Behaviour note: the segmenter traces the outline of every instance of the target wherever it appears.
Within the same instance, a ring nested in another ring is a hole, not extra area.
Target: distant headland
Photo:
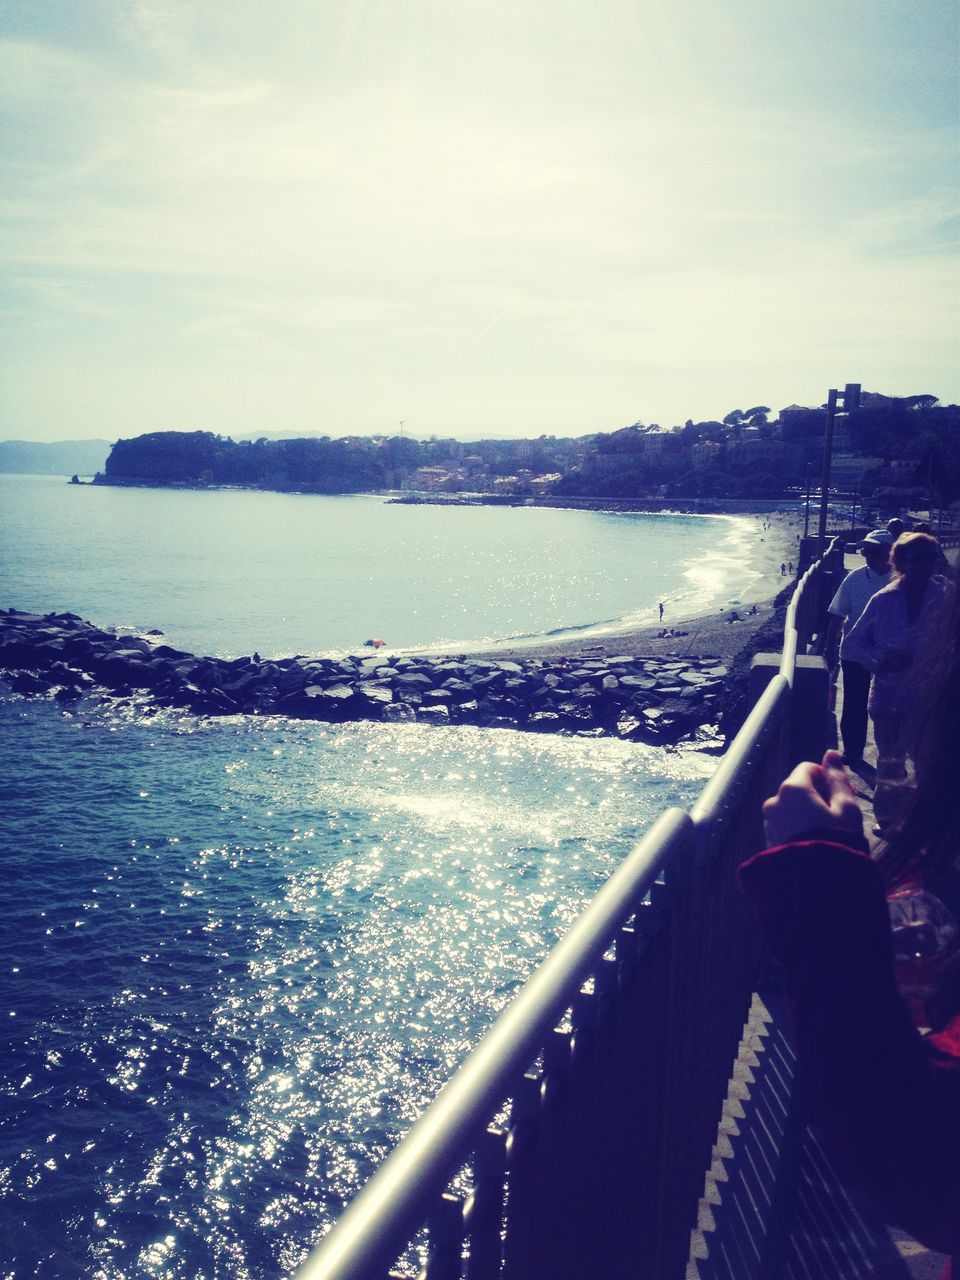
[[[745,500],[778,500],[795,494],[809,476],[818,477],[826,420],[826,408],[789,405],[773,418],[767,405],[732,411],[717,421],[688,422],[668,429],[637,422],[616,431],[575,438],[491,439],[464,443],[452,438],[419,440],[406,436],[262,438],[238,442],[206,431],[150,433],[115,442],[94,484],[177,487],[234,487],[327,495],[394,491],[440,499],[469,493],[477,500],[578,500],[614,503]],[[948,505],[960,498],[960,405],[941,406],[933,394],[896,398],[865,391],[858,408],[838,418],[834,438],[832,481],[838,490],[858,494],[860,501],[876,506]]]

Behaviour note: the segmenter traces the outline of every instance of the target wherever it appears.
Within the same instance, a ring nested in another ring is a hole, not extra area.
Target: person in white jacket
[[[845,576],[829,606],[830,618],[826,635],[825,656],[828,667],[833,673],[839,662],[843,679],[843,707],[840,728],[845,764],[855,770],[862,769],[867,730],[868,700],[871,671],[848,655],[846,638],[860,617],[869,600],[891,580],[889,555],[893,540],[886,529],[868,532],[859,547],[866,563]]]
[[[920,703],[922,690],[939,649],[953,585],[935,574],[937,543],[933,537],[918,532],[900,536],[891,552],[894,580],[871,597],[854,627],[845,635],[845,657],[868,668],[873,674],[868,704],[878,751],[877,790],[873,804],[881,829],[890,823],[898,804],[888,792],[889,784],[898,784],[906,775],[905,763],[918,727],[911,713]]]

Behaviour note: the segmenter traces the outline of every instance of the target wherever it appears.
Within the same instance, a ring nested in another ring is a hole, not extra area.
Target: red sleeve
[[[864,852],[825,840],[812,839],[770,849],[751,858],[740,867],[740,884],[756,913],[769,950],[781,962],[804,1077],[831,1150],[848,1175],[873,1197],[883,1213],[933,1249],[960,1253],[960,1020],[926,1040],[915,1029],[895,986],[889,919],[883,882],[878,869]]]

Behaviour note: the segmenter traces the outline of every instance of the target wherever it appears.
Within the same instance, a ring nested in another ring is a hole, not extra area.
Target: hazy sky
[[[829,387],[856,379],[872,390],[960,399],[957,312],[957,4],[948,0],[492,0],[0,0],[3,311],[0,438],[124,437],[151,430],[301,430],[340,434],[406,430],[414,435],[579,435],[640,420],[667,425],[758,404],[821,403]]]

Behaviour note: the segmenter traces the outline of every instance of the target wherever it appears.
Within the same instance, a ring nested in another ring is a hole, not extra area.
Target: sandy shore
[[[802,529],[802,518],[784,513],[743,517],[753,523],[756,537],[744,569],[742,586],[732,598],[742,602],[711,614],[671,618],[666,611],[662,625],[611,631],[588,637],[541,640],[516,646],[498,646],[470,655],[479,658],[514,660],[537,658],[548,660],[579,655],[599,657],[626,654],[701,656],[735,657],[773,613],[772,599],[794,579],[780,572],[781,564],[797,564],[797,535]],[[665,628],[675,634],[660,635]],[[755,604],[757,613],[747,612]]]

